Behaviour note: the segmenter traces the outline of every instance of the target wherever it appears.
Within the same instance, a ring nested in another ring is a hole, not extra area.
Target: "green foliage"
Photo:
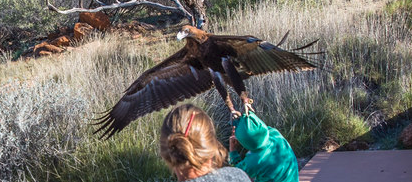
[[[359,116],[355,114],[347,107],[343,104],[337,102],[333,100],[327,101],[322,109],[324,109],[324,116],[326,120],[322,125],[322,129],[327,136],[334,139],[342,145],[347,143],[356,138],[361,137],[365,139],[369,139],[369,136],[366,135],[369,130],[369,128],[364,121],[364,119]]]
[[[377,139],[374,147],[378,149],[385,150],[391,150],[395,148],[399,148],[398,149],[402,148],[401,144],[397,141],[399,141],[399,137],[404,127],[404,125],[403,125],[396,126],[398,127],[388,129],[384,134],[381,133],[379,137],[376,137],[379,139]]]
[[[73,16],[63,15],[58,14],[54,12],[50,11],[46,8],[45,1],[41,0],[0,0],[0,23],[4,26],[12,27],[16,27],[44,35],[46,33],[53,30],[59,26],[65,26],[69,22],[74,21]]]
[[[208,4],[209,4],[207,12],[209,15],[219,17],[226,17],[228,11],[232,11],[238,8],[240,7],[238,6],[243,6],[247,4],[249,5],[253,4],[252,5],[259,1],[260,0],[209,0]]]
[[[326,138],[330,138],[342,145],[347,143],[356,138],[362,138],[365,140],[370,141],[372,137],[368,134],[369,128],[363,118],[353,113],[348,104],[339,99],[329,95],[317,98],[322,100],[312,107],[303,108],[297,103],[289,102],[292,104],[284,106],[284,107],[278,117],[280,116],[283,124],[279,123],[273,123],[273,116],[267,115],[264,120],[270,125],[277,127],[290,143],[295,153],[299,157],[304,157],[316,153],[320,148],[322,143]]]
[[[409,87],[409,90],[408,90],[404,93],[401,94],[401,100],[405,108],[412,108],[412,91]]]
[[[396,0],[392,1],[386,5],[386,11],[387,11],[392,14],[398,12],[396,11],[400,11],[411,12],[412,10],[412,0]]]
[[[396,18],[399,16],[406,16],[407,18],[407,24],[410,29],[412,28],[412,0],[394,0],[387,4],[385,9],[386,9],[387,12]]]

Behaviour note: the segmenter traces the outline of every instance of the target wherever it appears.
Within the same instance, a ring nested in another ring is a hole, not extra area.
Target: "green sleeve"
[[[235,134],[236,137],[240,144],[245,148],[250,151],[258,150],[259,149],[266,146],[268,143],[269,137],[269,133],[267,125],[259,118],[252,112],[249,112],[249,115],[244,114],[239,118],[236,129]]]
[[[239,151],[234,150],[236,151],[231,151],[229,154],[229,164],[234,166],[235,165],[241,161],[241,158],[238,152]]]
[[[298,182],[298,170],[296,158],[292,149],[287,141],[277,129],[268,126],[260,119],[254,113],[250,112],[248,116],[243,115],[239,120],[237,124],[235,135],[239,142],[244,148],[249,150],[244,159],[241,159],[238,153],[230,154],[232,164],[246,172],[255,182],[266,181],[291,182]]]
[[[247,160],[242,160],[238,152],[237,151],[233,151],[229,153],[230,159],[229,163],[233,166],[238,168],[242,170],[247,173],[249,177],[254,178],[256,175],[254,169],[249,166],[248,168],[247,164]]]

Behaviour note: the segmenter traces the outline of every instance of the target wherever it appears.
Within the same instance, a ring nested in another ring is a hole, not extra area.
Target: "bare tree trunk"
[[[204,2],[204,0],[185,0],[185,4],[189,7],[192,14],[194,16],[195,22],[196,27],[200,29],[207,30],[208,28],[208,19],[206,13],[206,6]]]

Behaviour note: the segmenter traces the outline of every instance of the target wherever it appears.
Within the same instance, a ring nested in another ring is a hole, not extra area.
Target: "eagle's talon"
[[[244,106],[245,112],[247,117],[248,115],[249,117],[249,111],[255,112],[255,111],[252,107],[250,103],[245,103]]]

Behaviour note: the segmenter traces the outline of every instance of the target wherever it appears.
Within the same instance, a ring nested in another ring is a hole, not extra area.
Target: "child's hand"
[[[230,152],[233,151],[235,151],[237,147],[238,143],[238,141],[234,135],[232,135],[229,139],[229,148]]]

